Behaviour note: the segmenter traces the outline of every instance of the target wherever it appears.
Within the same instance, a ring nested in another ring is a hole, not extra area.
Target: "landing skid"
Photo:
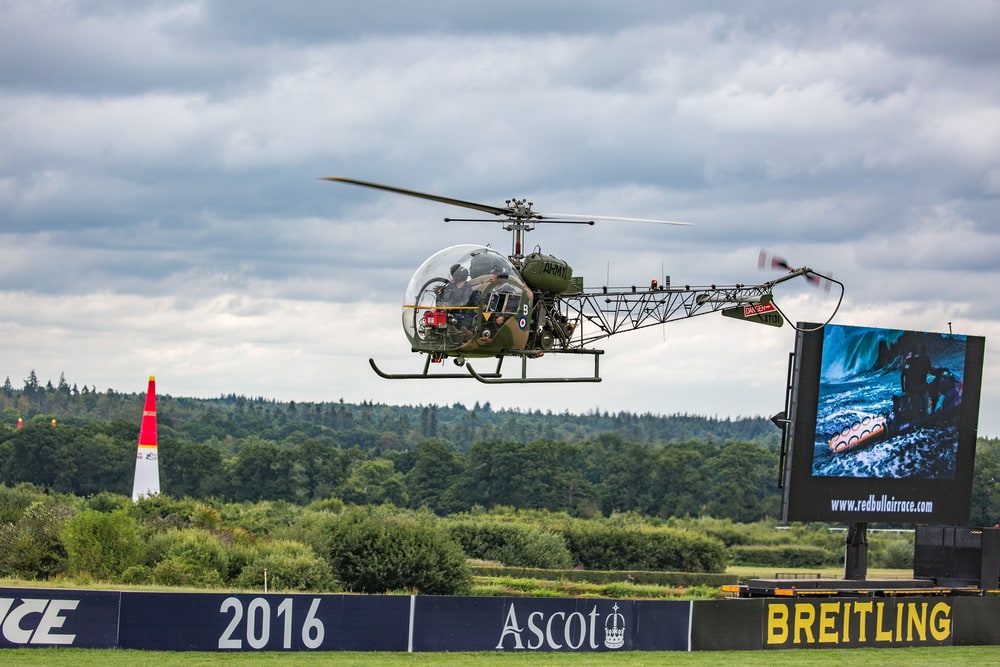
[[[499,363],[497,369],[497,376],[490,376],[477,373],[471,365],[466,365],[469,373],[479,381],[486,384],[517,384],[540,383],[564,383],[601,382],[599,371],[599,359],[604,350],[590,349],[576,349],[574,350],[565,350],[540,352],[536,350],[528,350],[506,351],[507,356],[521,356],[521,372],[520,377],[508,378],[499,377]],[[594,371],[592,376],[570,377],[557,377],[531,378],[527,377],[527,362],[529,358],[536,358],[545,354],[588,354],[594,357]]]
[[[467,379],[471,377],[469,373],[462,372],[458,373],[430,373],[430,364],[432,360],[432,356],[428,355],[422,373],[397,374],[387,373],[380,369],[372,357],[369,360],[370,365],[376,374],[385,379]],[[500,378],[500,367],[502,363],[501,357],[497,365],[496,371],[482,375],[485,378]]]
[[[509,350],[497,357],[496,369],[491,373],[479,373],[468,363],[463,364],[469,373],[430,373],[430,366],[433,356],[427,355],[422,373],[385,373],[371,357],[368,362],[376,374],[385,379],[464,379],[473,378],[484,384],[570,383],[599,382],[603,379],[599,375],[599,359],[604,350],[588,349],[577,350],[542,351],[534,350]],[[527,360],[547,354],[557,354],[588,354],[594,357],[594,375],[575,377],[551,377],[529,378],[527,374]],[[519,377],[502,378],[501,369],[505,356],[519,356],[521,360],[521,372]]]

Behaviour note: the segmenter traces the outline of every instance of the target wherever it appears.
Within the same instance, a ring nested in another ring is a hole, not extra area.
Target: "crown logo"
[[[613,613],[608,615],[605,620],[605,637],[604,646],[610,649],[616,649],[620,648],[624,645],[625,625],[625,617],[618,612],[619,607],[616,602],[613,607]]]

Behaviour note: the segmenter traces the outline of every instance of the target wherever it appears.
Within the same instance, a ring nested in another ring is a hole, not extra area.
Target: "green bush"
[[[744,525],[736,524],[729,520],[704,520],[697,524],[696,530],[721,541],[727,546],[750,543],[752,537]]]
[[[333,497],[329,498],[314,500],[306,506],[306,510],[314,511],[336,513],[342,512],[345,506],[344,502],[338,498]]]
[[[191,526],[199,504],[192,499],[188,498],[177,500],[165,495],[156,495],[141,498],[137,501],[129,504],[127,510],[142,526],[144,533],[151,534],[181,528],[186,528]]]
[[[0,524],[10,523],[15,524],[20,520],[26,510],[34,503],[47,500],[47,496],[43,490],[30,483],[20,483],[12,488],[0,483]]]
[[[230,570],[233,574],[229,582],[240,588],[259,589],[263,587],[263,570],[267,568],[269,589],[291,591],[333,591],[337,589],[329,563],[318,555],[308,545],[288,540],[262,541],[253,545],[235,547],[230,553]]]
[[[222,524],[222,520],[219,511],[215,508],[209,505],[198,505],[192,517],[192,523],[194,527],[210,530],[218,530]]]
[[[102,491],[87,499],[86,506],[90,509],[102,512],[110,512],[127,508],[131,503],[131,499],[126,496],[112,493],[106,491]]]
[[[67,551],[60,534],[75,512],[69,507],[45,502],[35,502],[25,509],[17,522],[0,524],[0,575],[32,579],[46,579],[66,571]]]
[[[330,537],[335,534],[335,526],[340,519],[339,515],[323,510],[316,511],[309,509],[303,509],[299,514],[295,522],[291,525],[281,527],[271,532],[270,539],[292,541],[310,546],[315,553],[326,561],[331,551]]]
[[[728,556],[724,545],[717,539],[691,532],[667,527],[651,527],[627,524],[623,525],[604,522],[584,521],[575,521],[567,524],[564,534],[570,550],[577,562],[587,569],[612,570],[668,570],[690,572],[722,572],[728,564]]]
[[[154,575],[153,569],[145,565],[135,565],[128,568],[120,575],[119,580],[122,584],[139,585],[143,585],[152,583]]]
[[[893,541],[885,545],[884,549],[874,555],[873,564],[878,567],[902,569],[909,569],[913,567],[914,561],[914,547],[911,541]]]
[[[745,544],[767,544],[786,543],[790,541],[797,542],[807,539],[804,535],[805,529],[797,526],[795,531],[778,530],[776,522],[768,520],[751,523],[738,523],[729,518],[697,517],[672,518],[667,521],[667,525],[706,535],[721,540],[727,547]]]
[[[182,557],[176,556],[168,558],[157,563],[153,569],[153,583],[169,586],[204,587],[218,588],[224,585],[223,579],[217,571],[204,565],[191,562]]]
[[[165,576],[183,578],[190,576],[199,581],[214,581],[223,582],[228,575],[229,559],[226,547],[220,537],[210,532],[194,528],[186,528],[162,533],[151,537],[147,544],[146,564],[154,568],[160,579],[160,565],[166,561],[172,561],[173,565],[165,566]],[[186,563],[191,566],[190,570],[178,567],[180,563]],[[208,573],[214,571],[215,577]]]
[[[465,556],[457,542],[450,538],[432,515],[403,512],[390,506],[375,507],[353,507],[321,524],[324,533],[321,537],[325,550],[320,552],[328,558],[334,574],[348,590],[369,593],[381,593],[392,591],[413,590],[426,594],[455,594],[466,590],[470,578],[465,563]]]
[[[446,522],[449,534],[460,544],[467,557],[488,561],[497,561],[507,566],[552,569],[563,569],[572,565],[572,557],[561,534],[534,526],[489,520],[462,520]]]
[[[68,573],[76,575],[86,575],[101,581],[115,578],[128,568],[141,562],[143,547],[135,522],[128,513],[122,510],[105,513],[94,510],[84,510],[68,522],[61,535],[68,554]]]
[[[268,535],[277,528],[290,525],[295,522],[301,508],[289,502],[281,500],[267,501],[232,503],[228,503],[222,506],[219,513],[222,521],[227,526],[240,528],[257,535]]]

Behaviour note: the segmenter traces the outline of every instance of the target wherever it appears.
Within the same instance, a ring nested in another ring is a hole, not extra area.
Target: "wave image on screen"
[[[959,430],[966,352],[966,336],[860,327],[827,326],[824,333],[812,469],[813,477],[841,477],[899,479],[955,479]]]

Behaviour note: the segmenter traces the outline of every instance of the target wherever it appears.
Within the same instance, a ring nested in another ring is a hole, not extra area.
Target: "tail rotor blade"
[[[773,270],[783,270],[791,272],[798,270],[785,259],[761,249],[758,258],[758,269],[763,270],[767,267]],[[818,288],[822,287],[828,294],[831,290],[833,273],[827,273],[822,274],[808,269],[804,276],[808,283]]]

